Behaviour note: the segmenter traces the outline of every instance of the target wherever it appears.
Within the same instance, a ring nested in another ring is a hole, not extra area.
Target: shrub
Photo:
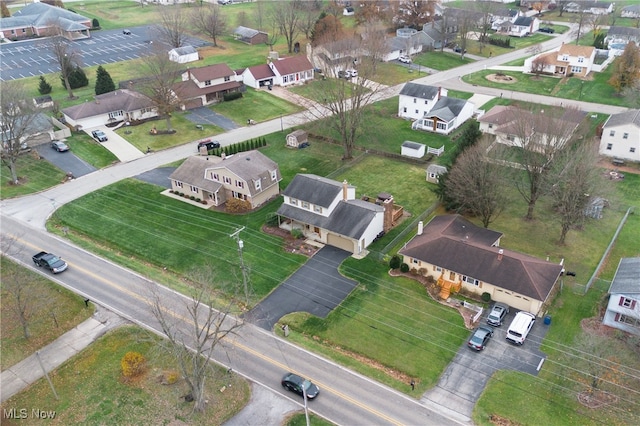
[[[141,354],[137,352],[130,351],[125,354],[121,361],[121,366],[123,374],[125,378],[130,378],[135,377],[141,374],[145,371],[146,367],[146,361],[145,357]]]
[[[39,83],[38,90],[41,95],[45,95],[51,93],[52,89],[51,85],[46,81],[45,77],[41,75],[39,78]]]
[[[277,226],[278,224],[278,215],[275,213],[274,212],[267,214],[267,215],[265,219],[265,224],[268,226]]]
[[[403,262],[400,266],[400,271],[404,273],[408,272],[410,268],[408,264],[404,263]]]
[[[481,296],[482,301],[486,303],[490,302],[491,301],[491,297],[490,293],[486,292],[483,292]]]
[[[201,202],[201,199],[198,197],[196,197],[195,200],[197,202]]]
[[[295,228],[297,229],[292,229],[291,232],[292,236],[296,239],[300,239],[303,238],[304,234],[303,234],[302,230]]]
[[[188,197],[190,198],[189,199],[193,201],[195,201],[195,199],[196,197],[192,195]]]
[[[99,20],[97,18],[93,18],[92,21],[92,27],[95,28],[99,28],[100,26]]]
[[[245,212],[251,210],[251,204],[247,201],[235,198],[232,198],[225,203],[225,207],[227,212],[234,213],[240,213]]]
[[[174,370],[170,370],[172,371],[167,371],[162,374],[161,379],[161,384],[166,385],[171,385],[177,382],[180,377],[179,373]]]
[[[241,92],[234,92],[232,93],[228,93],[223,96],[223,100],[226,101],[230,101],[241,98],[243,96]]]
[[[400,267],[402,262],[402,258],[400,255],[396,254],[390,259],[389,264],[390,268],[394,270],[399,268]]]

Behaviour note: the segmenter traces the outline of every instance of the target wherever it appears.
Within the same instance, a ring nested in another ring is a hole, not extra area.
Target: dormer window
[[[272,172],[271,170],[271,180],[273,181],[277,180],[277,170],[273,170]]]
[[[261,190],[261,181],[262,180],[258,179],[254,181],[254,185],[256,190]]]
[[[230,76],[225,76],[224,79],[225,82],[231,81],[229,80],[231,79]]]

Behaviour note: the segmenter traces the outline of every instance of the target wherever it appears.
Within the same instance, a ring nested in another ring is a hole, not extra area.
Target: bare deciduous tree
[[[189,396],[194,402],[194,411],[201,412],[206,409],[206,396],[205,387],[207,379],[213,371],[210,362],[214,350],[222,340],[242,326],[242,321],[232,315],[239,313],[237,300],[227,297],[236,293],[233,288],[229,292],[217,279],[214,273],[209,268],[202,268],[200,272],[191,274],[192,290],[189,300],[179,303],[174,300],[163,300],[156,289],[152,289],[150,302],[152,313],[159,323],[163,334],[168,338],[164,347],[175,359],[182,374],[189,388]],[[215,301],[229,300],[224,307],[219,310],[210,305]]]
[[[194,9],[191,14],[191,22],[194,28],[199,32],[211,38],[214,46],[217,46],[217,38],[226,33],[227,27],[227,19],[224,15],[219,5],[208,3],[206,4]]]
[[[565,244],[567,234],[572,229],[580,228],[585,220],[585,209],[591,197],[597,195],[600,186],[603,182],[600,171],[597,166],[598,154],[598,144],[592,140],[581,140],[570,149],[562,150],[553,162],[553,166],[546,177],[549,194],[552,199],[555,212],[561,225],[561,231],[558,243],[562,245]]]
[[[447,174],[445,188],[447,195],[460,205],[462,209],[480,218],[485,228],[498,217],[506,205],[507,201],[506,193],[503,189],[505,168],[486,156],[492,142],[484,137],[481,141],[465,150],[457,159],[455,164]]]
[[[613,65],[613,71],[609,83],[615,88],[618,93],[623,93],[628,88],[636,88],[640,82],[640,48],[632,41],[626,44],[623,54],[616,59]]]
[[[545,70],[545,69],[549,64],[549,58],[546,56],[542,55],[533,60],[531,64],[531,72],[537,76],[538,78]]]
[[[26,138],[35,132],[35,127],[37,114],[31,98],[25,88],[22,81],[18,80],[11,80],[9,81],[0,81],[0,128],[1,156],[2,164],[8,168],[10,172],[12,181],[15,185],[19,184],[18,167],[17,163],[19,155],[21,154],[21,145]]]
[[[320,13],[315,2],[303,2],[300,6],[300,18],[298,23],[298,27],[300,31],[304,34],[307,39],[311,38],[312,31]]]
[[[290,1],[292,2],[276,2],[272,5],[269,13],[271,18],[278,29],[280,35],[284,36],[287,43],[288,53],[292,53],[295,41],[300,32],[299,25],[301,17],[296,2]]]
[[[165,43],[173,48],[177,48],[183,46],[186,38],[186,34],[189,24],[187,13],[184,11],[182,6],[178,6],[174,7],[164,7],[160,8],[160,23],[154,27],[158,33],[158,37],[161,42]]]
[[[71,74],[76,66],[80,66],[80,57],[78,52],[71,48],[68,41],[60,34],[52,36],[49,40],[51,51],[60,69],[62,79],[67,90],[69,99],[75,99],[69,80]]]

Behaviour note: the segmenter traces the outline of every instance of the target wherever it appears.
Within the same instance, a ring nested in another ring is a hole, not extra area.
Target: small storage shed
[[[402,144],[401,151],[401,155],[414,158],[422,158],[425,154],[425,145],[415,142],[410,141],[406,141]]]
[[[192,46],[188,45],[172,49],[169,52],[169,57],[171,61],[179,63],[186,63],[195,61],[199,60],[199,56],[197,50]]]
[[[430,164],[426,170],[426,181],[433,183],[438,183],[440,174],[441,175],[448,172],[447,168],[443,166],[435,164]]]
[[[233,33],[235,39],[248,44],[253,45],[265,43],[268,41],[268,33],[264,32],[242,26],[238,26]]]
[[[309,145],[308,138],[308,134],[303,130],[299,129],[294,131],[286,136],[286,147],[301,148],[305,147]]]

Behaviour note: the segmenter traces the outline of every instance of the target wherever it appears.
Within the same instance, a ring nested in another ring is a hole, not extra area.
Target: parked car
[[[484,326],[479,326],[474,332],[468,342],[468,347],[477,351],[480,351],[484,349],[493,335],[493,330],[488,327]]]
[[[126,29],[124,29],[123,32],[124,35],[130,35],[133,33],[130,30]]]
[[[398,60],[403,63],[407,63],[407,64],[412,62],[410,57],[406,55],[401,55]]]
[[[206,147],[207,151],[214,150],[212,149],[218,148],[222,145],[217,141],[200,141],[197,146],[198,151],[199,151],[201,147]]]
[[[555,30],[553,28],[547,27],[542,27],[541,29],[540,27],[538,31],[541,32],[551,34],[555,33]]]
[[[51,142],[51,147],[58,152],[64,152],[69,151],[69,146],[64,143],[63,141],[59,141],[55,140]]]
[[[95,130],[91,132],[92,136],[99,142],[104,142],[108,140],[107,136],[106,135],[103,131],[99,130]]]
[[[319,388],[314,384],[310,381],[299,376],[293,373],[287,373],[282,379],[281,383],[284,388],[297,394],[301,396],[306,395],[307,399],[312,399],[316,398],[319,393]]]
[[[356,70],[349,70],[346,72],[351,74],[349,75],[352,77],[357,77],[358,75],[358,71]]]
[[[492,326],[501,326],[505,317],[510,311],[508,306],[504,304],[500,303],[495,303],[492,309],[487,318],[487,323]]]
[[[516,314],[514,319],[511,323],[509,327],[507,332],[506,339],[516,344],[522,345],[535,322],[536,318],[534,314],[527,312],[521,311]]]

